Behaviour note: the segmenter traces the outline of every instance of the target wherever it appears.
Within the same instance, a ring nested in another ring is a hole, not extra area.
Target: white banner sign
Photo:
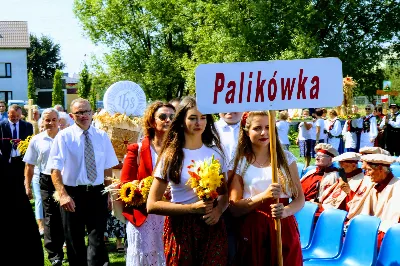
[[[196,92],[197,104],[199,111],[205,114],[214,113],[266,110],[277,110],[299,108],[331,107],[341,105],[343,98],[342,85],[343,87],[342,64],[338,58],[314,58],[316,59],[293,60],[286,60],[232,63],[206,64],[199,65],[196,70]]]

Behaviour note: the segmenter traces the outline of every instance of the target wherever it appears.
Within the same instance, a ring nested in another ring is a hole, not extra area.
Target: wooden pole
[[[275,120],[276,112],[274,111],[268,111],[269,113],[269,128],[270,150],[271,161],[272,177],[272,183],[279,183],[277,175],[277,165],[276,142],[276,137],[275,130],[276,124]],[[276,219],[274,220],[277,243],[276,241],[277,249],[278,266],[283,266],[282,247],[281,227],[281,223],[280,219]],[[279,199],[275,199],[275,203],[279,203]]]
[[[33,99],[28,99],[28,116],[27,121],[31,122],[32,120],[33,122]]]

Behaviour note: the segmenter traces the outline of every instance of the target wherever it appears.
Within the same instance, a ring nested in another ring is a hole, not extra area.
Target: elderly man
[[[39,173],[40,194],[43,202],[44,218],[44,246],[48,254],[48,258],[52,265],[62,265],[62,261],[64,256],[63,247],[64,239],[64,235],[59,205],[53,198],[53,196],[55,189],[50,176],[50,169],[46,169],[52,143],[59,130],[59,116],[58,111],[52,108],[49,108],[43,111],[41,120],[45,130],[32,138],[29,145],[23,160],[26,164],[25,173],[25,187],[28,197],[32,198],[32,192],[30,186],[34,173],[35,166],[37,166],[40,174]]]
[[[321,199],[325,198],[327,194],[327,190],[333,185],[334,185],[339,178],[338,172],[336,168],[332,166],[332,159],[339,154],[338,153],[337,150],[333,148],[331,144],[320,143],[315,146],[316,158],[316,169],[308,171],[301,179],[301,182],[306,201],[309,201],[317,203],[321,202]]]
[[[334,158],[333,161],[339,162],[340,166],[343,170],[343,173],[337,183],[329,188],[327,193],[325,197],[321,200],[323,209],[332,208],[341,209],[347,211],[347,203],[353,198],[361,183],[364,177],[364,172],[363,174],[362,169],[358,168],[358,162],[361,157],[358,153],[352,152],[347,152]]]
[[[360,148],[374,146],[375,138],[377,137],[378,133],[378,129],[377,125],[376,118],[372,113],[375,107],[375,106],[371,104],[367,104],[365,108],[366,116],[363,117],[362,126],[362,131],[360,137]]]
[[[240,125],[241,118],[243,113],[239,112],[234,112],[230,113],[219,113],[220,120],[214,123],[219,133],[221,140],[222,145],[224,148],[229,162],[233,159],[235,150],[237,146],[237,142],[239,133]]]
[[[390,170],[390,166],[395,160],[393,157],[382,154],[370,154],[361,156],[361,160],[364,162],[363,167],[366,175],[353,198],[348,204],[349,211],[347,218],[350,220],[359,214],[375,216],[381,219],[378,238],[379,242],[383,239],[384,233],[394,224],[399,222],[400,216],[399,206],[400,192],[400,183],[398,178],[394,177]]]
[[[51,149],[47,168],[51,169],[51,175],[52,181],[58,194],[67,247],[68,262],[72,266],[86,265],[91,266],[109,264],[108,252],[104,242],[104,233],[106,229],[108,214],[108,202],[111,203],[107,195],[103,193],[105,185],[109,185],[106,177],[112,177],[112,168],[119,163],[110,140],[105,132],[91,126],[93,113],[89,101],[79,98],[71,101],[71,115],[74,119],[75,124],[59,132],[55,138]],[[88,248],[85,244],[85,227],[88,234]]]

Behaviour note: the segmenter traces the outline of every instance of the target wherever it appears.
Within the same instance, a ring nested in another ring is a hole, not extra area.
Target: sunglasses
[[[175,115],[173,114],[167,114],[163,113],[159,115],[158,118],[162,121],[164,121],[168,118],[172,121]]]
[[[365,110],[371,110],[371,108],[365,108]]]

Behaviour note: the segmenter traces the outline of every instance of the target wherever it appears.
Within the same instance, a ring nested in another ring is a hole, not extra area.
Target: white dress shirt
[[[85,136],[82,129],[75,124],[59,132],[54,140],[50,153],[48,168],[60,170],[62,173],[63,184],[68,186],[89,185],[99,185],[104,183],[104,170],[111,168],[119,163],[109,138],[106,133],[102,130],[92,127],[88,129],[90,139],[91,139],[95,156],[97,177],[93,183],[88,179],[87,174],[84,155],[85,141]]]
[[[11,155],[9,156],[14,157],[20,156],[20,154],[18,150],[19,149],[13,149],[12,147],[11,151]],[[9,120],[8,119],[9,123],[9,124],[11,132],[11,136],[13,135],[14,125],[14,123]],[[17,137],[15,138],[19,139],[19,120],[16,124]]]
[[[38,167],[40,173],[51,175],[50,169],[46,169],[46,165],[47,165],[50,152],[52,145],[54,139],[49,136],[46,130],[32,137],[26,152],[24,156],[23,161],[29,164],[34,165]]]
[[[222,118],[219,121],[215,122],[216,129],[217,129],[220,136],[222,146],[223,146],[226,157],[227,157],[227,161],[229,162],[233,159],[237,145],[238,138],[239,136],[240,122],[237,123],[232,125],[227,124]]]

